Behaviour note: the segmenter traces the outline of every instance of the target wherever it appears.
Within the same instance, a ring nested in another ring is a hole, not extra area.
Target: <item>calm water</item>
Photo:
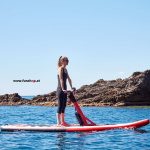
[[[46,149],[44,150],[53,149],[79,149],[77,150],[84,149],[105,149],[109,150],[116,149],[141,149],[143,150],[150,149],[150,125],[141,128],[137,130],[125,130],[121,129],[105,131],[98,132],[70,133],[57,133],[53,132],[49,133],[35,132],[0,132],[0,150],[13,150],[11,149],[19,150],[23,149],[32,150],[37,149],[35,150]],[[0,106],[0,126],[6,123],[9,124],[56,124],[56,115],[57,107],[27,106]],[[127,123],[136,120],[150,119],[150,108],[136,108],[132,107],[128,108],[101,107],[81,107],[82,110],[87,117],[97,124],[101,124],[106,123],[106,124],[121,123]],[[65,117],[66,122],[72,124],[72,123],[77,124],[74,114],[74,107],[67,107]]]

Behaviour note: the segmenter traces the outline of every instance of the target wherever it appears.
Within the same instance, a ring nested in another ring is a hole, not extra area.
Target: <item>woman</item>
[[[64,115],[67,99],[67,90],[66,79],[68,79],[71,89],[73,92],[72,84],[71,80],[68,74],[66,67],[66,64],[67,66],[69,61],[67,57],[63,56],[63,58],[61,55],[58,61],[58,67],[57,71],[58,81],[57,93],[58,101],[58,107],[56,117],[57,115],[57,126],[64,125],[62,126],[66,126],[69,124],[65,123],[64,119]],[[60,123],[60,119],[61,117],[61,121]]]

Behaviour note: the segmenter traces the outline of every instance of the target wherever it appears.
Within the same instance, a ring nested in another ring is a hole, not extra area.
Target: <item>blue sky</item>
[[[60,56],[67,56],[69,60],[69,64],[67,67],[68,72],[72,80],[73,87],[79,88],[83,85],[91,84],[100,79],[109,80],[120,78],[124,79],[128,77],[135,71],[144,71],[150,68],[149,66],[150,62],[150,8],[150,1],[148,0],[95,0],[76,0],[72,1],[68,0],[18,0],[0,0],[0,71],[0,95],[5,94],[19,93],[19,95],[33,95],[49,93],[56,90],[58,82],[57,79],[57,61]],[[13,80],[23,80],[21,79],[30,80],[28,79],[37,80],[41,79],[39,83],[14,83]],[[68,82],[67,84],[68,89],[70,89]]]

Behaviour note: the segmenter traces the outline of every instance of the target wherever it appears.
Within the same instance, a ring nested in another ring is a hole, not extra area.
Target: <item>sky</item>
[[[144,71],[150,68],[150,1],[148,0],[140,1],[142,0],[73,0],[75,1],[67,0],[0,0],[0,95],[7,94],[17,93],[22,96],[45,94],[56,91],[58,83],[57,74],[57,63],[60,56],[65,56],[69,58],[69,63],[66,67],[69,75],[72,81],[72,85],[78,89],[82,86],[95,83],[98,79],[111,80],[119,78],[125,79],[132,75],[133,72],[138,71]],[[40,80],[40,82],[13,82],[13,80]],[[67,89],[70,90],[70,86],[67,81]]]

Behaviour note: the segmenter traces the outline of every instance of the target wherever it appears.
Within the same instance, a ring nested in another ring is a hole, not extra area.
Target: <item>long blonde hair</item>
[[[58,64],[58,68],[62,66],[62,60],[66,59],[65,58],[69,59],[65,56],[60,56],[58,62],[57,66]]]

